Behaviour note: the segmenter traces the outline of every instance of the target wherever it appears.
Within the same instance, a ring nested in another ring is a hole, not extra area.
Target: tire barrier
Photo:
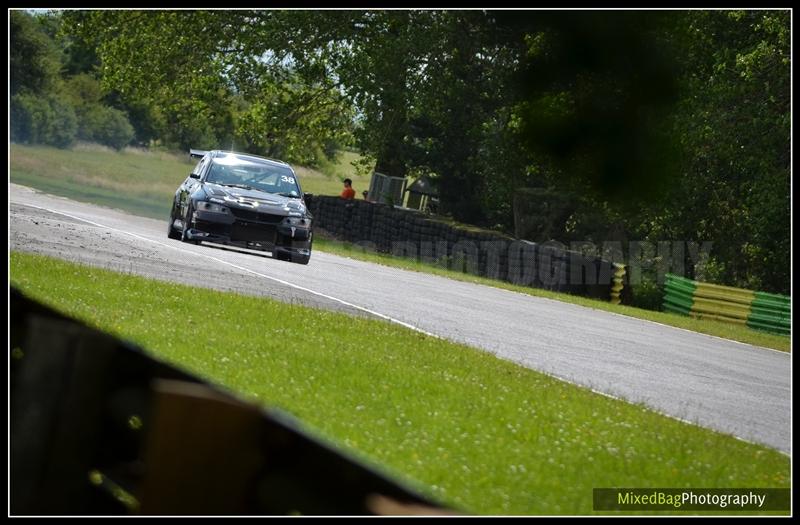
[[[620,304],[621,300],[620,296],[624,286],[624,277],[626,273],[626,269],[625,265],[618,263],[613,263],[614,271],[611,288],[610,298],[610,302],[616,305]]]
[[[663,306],[664,310],[700,318],[707,318],[744,325],[760,330],[776,334],[790,335],[791,297],[695,281],[672,274],[667,273]]]
[[[535,243],[484,230],[460,228],[442,220],[434,219],[419,212],[361,200],[345,200],[337,197],[313,196],[306,202],[314,217],[315,227],[323,230],[339,240],[350,242],[368,249],[436,264],[454,270],[505,281],[510,283],[595,298],[608,302],[610,296],[614,266],[610,261],[569,250],[559,242]]]
[[[137,347],[64,316],[25,297],[12,287],[10,297],[10,444],[10,514],[19,515],[366,515],[402,512],[413,514],[453,513],[309,433],[288,415],[247,403],[194,376],[151,357]]]

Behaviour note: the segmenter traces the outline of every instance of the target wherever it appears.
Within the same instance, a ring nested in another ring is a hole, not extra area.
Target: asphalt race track
[[[464,343],[605,394],[645,404],[665,414],[770,446],[789,454],[791,449],[791,360],[788,354],[574,305],[484,286],[362,262],[315,251],[308,266],[274,260],[259,254],[184,243],[166,238],[166,219],[159,221],[39,193],[21,186],[9,184],[9,249],[44,254],[158,279],[270,297],[360,315],[381,317],[454,341]]]

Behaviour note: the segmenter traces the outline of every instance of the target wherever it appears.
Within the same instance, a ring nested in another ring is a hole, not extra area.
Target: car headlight
[[[290,216],[302,216],[306,211],[305,207],[301,202],[297,201],[289,201],[285,206],[285,211],[288,211]]]
[[[218,213],[229,214],[230,212],[228,207],[217,204],[210,202],[205,201],[201,201],[197,203],[197,209],[199,210]]]

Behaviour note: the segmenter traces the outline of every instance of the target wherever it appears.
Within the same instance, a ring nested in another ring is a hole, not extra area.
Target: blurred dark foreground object
[[[10,289],[10,514],[15,515],[279,515],[441,514],[450,512],[340,452],[300,428],[298,423],[282,413],[245,403],[191,375],[146,355],[141,349],[64,316]]]
[[[520,25],[539,37],[520,66],[516,86],[524,102],[520,108],[522,139],[530,149],[550,160],[559,168],[561,186],[568,185],[575,191],[591,192],[603,199],[637,211],[643,201],[659,201],[680,170],[681,142],[675,135],[672,119],[680,98],[680,78],[682,59],[669,43],[669,35],[675,34],[676,13],[665,11],[541,11],[522,16],[515,12],[503,12],[504,24]]]

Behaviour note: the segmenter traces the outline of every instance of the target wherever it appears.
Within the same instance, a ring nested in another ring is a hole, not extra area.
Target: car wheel
[[[174,229],[174,223],[176,218],[175,213],[175,204],[173,203],[172,209],[170,213],[168,228],[168,238],[173,239],[180,240],[183,236]]]
[[[312,238],[308,248],[309,252],[308,255],[301,256],[297,256],[293,257],[292,262],[300,264],[307,265],[309,262],[311,256],[313,243],[313,239]]]
[[[183,219],[183,229],[181,233],[180,240],[184,242],[195,244],[199,244],[199,241],[189,239],[187,235],[188,230],[190,229],[191,219],[193,213],[193,209],[191,199],[187,205],[186,213]]]
[[[293,256],[292,261],[294,263],[305,265],[309,264],[310,258],[310,253],[309,255],[301,256]]]
[[[310,259],[313,241],[309,245],[308,249],[309,251],[308,255],[291,255],[291,262],[304,265],[308,264]]]

